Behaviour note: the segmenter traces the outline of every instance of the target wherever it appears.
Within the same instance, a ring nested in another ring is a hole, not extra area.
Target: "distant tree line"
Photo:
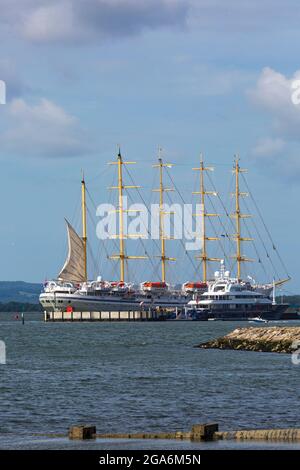
[[[41,312],[42,308],[40,304],[27,303],[11,301],[11,302],[4,303],[0,302],[0,312],[14,312],[18,313],[25,312]]]
[[[300,308],[300,295],[293,295],[287,296],[283,295],[285,296],[280,296],[276,297],[276,300],[279,304],[282,300],[283,302],[284,303],[288,303],[292,306],[299,306]]]

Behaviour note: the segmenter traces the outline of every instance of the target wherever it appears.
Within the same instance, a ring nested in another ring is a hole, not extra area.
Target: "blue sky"
[[[297,1],[149,0],[68,0],[64,1],[36,0],[0,0],[0,78],[7,84],[7,105],[0,105],[1,217],[1,250],[0,279],[8,280],[42,281],[57,274],[65,253],[65,230],[63,217],[72,219],[80,193],[80,171],[84,168],[90,191],[96,204],[107,201],[107,187],[111,181],[106,162],[114,158],[119,143],[126,158],[139,162],[134,171],[135,180],[144,187],[145,198],[149,200],[153,178],[152,161],[156,158],[158,145],[162,146],[165,158],[177,164],[172,171],[178,187],[182,188],[186,198],[194,183],[191,167],[195,166],[202,150],[208,163],[215,164],[215,182],[224,198],[228,189],[233,155],[239,152],[242,164],[249,169],[248,181],[292,279],[287,290],[299,293],[299,231],[298,212],[300,165],[299,160],[300,108],[291,103],[291,81],[300,76],[298,50],[300,9]]]

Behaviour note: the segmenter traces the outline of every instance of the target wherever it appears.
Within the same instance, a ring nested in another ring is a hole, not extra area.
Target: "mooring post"
[[[68,435],[70,439],[83,440],[96,438],[96,426],[84,425],[80,425],[78,426],[74,426],[70,427]]]
[[[209,424],[197,424],[192,426],[191,435],[190,437],[192,441],[196,441],[200,440],[209,441],[214,439],[214,436],[215,432],[218,432],[218,424],[216,423],[211,423]]]

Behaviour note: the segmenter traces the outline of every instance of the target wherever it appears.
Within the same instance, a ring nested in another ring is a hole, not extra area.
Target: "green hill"
[[[285,296],[281,297],[281,296],[276,297],[276,301],[280,304],[282,300],[285,304],[286,303],[290,304],[291,307],[299,308],[300,306],[300,295],[288,295],[290,296]]]
[[[22,303],[39,304],[39,295],[42,289],[42,284],[34,283],[30,283],[22,281],[0,281],[0,303],[4,303],[15,302]]]
[[[18,313],[23,312],[38,312],[42,311],[42,308],[40,304],[34,303],[15,302],[1,303],[0,301],[0,312],[14,312]]]

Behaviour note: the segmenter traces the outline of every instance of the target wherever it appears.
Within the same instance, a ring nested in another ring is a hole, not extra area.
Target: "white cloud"
[[[259,140],[253,150],[253,155],[259,157],[272,157],[277,155],[281,153],[283,150],[285,146],[285,141],[279,138],[268,138],[270,137]]]
[[[271,124],[273,129],[278,135],[292,138],[296,140],[300,140],[300,107],[292,103],[292,95],[293,91],[292,86],[293,81],[300,78],[300,70],[296,71],[290,79],[282,74],[268,67],[264,69],[259,77],[255,88],[249,91],[249,96],[252,101],[269,115],[271,119]]]
[[[4,130],[0,134],[0,144],[2,151],[16,155],[53,157],[57,158],[62,157],[72,157],[84,154],[89,151],[89,147],[85,144],[84,134],[77,119],[66,112],[63,108],[52,102],[43,98],[36,104],[28,104],[24,99],[15,99],[5,106],[5,113],[3,119],[3,124]]]
[[[118,38],[129,35],[138,34],[147,29],[156,29],[164,27],[183,27],[188,26],[200,31],[211,31],[215,33],[225,32],[230,34],[234,32],[248,33],[260,31],[286,31],[297,30],[300,19],[300,12],[298,0],[289,0],[289,2],[275,2],[273,0],[203,0],[30,0],[0,0],[0,22],[3,30],[7,30],[9,34],[20,34],[28,40],[38,42],[54,42],[67,43]]]
[[[265,115],[269,120],[270,136],[260,139],[254,146],[251,152],[252,156],[258,159],[259,164],[268,163],[268,168],[278,174],[283,178],[291,180],[299,177],[300,167],[300,157],[298,149],[300,138],[300,105],[295,105],[292,101],[292,95],[294,91],[291,84],[296,80],[300,78],[300,70],[296,71],[290,78],[268,67],[263,69],[257,81],[255,88],[248,92],[248,96],[254,105],[263,111]]]
[[[27,39],[36,42],[77,42],[81,41],[110,39],[137,34],[146,29],[155,29],[163,27],[176,27],[185,25],[190,5],[190,0],[153,0],[149,1],[137,0],[66,0],[62,2],[42,1],[38,7],[34,2],[26,13],[20,26],[21,32]]]
[[[56,41],[69,39],[76,33],[75,28],[75,21],[72,3],[70,2],[64,2],[62,3],[45,5],[33,10],[27,17],[24,23],[23,32],[25,37],[33,41]]]

